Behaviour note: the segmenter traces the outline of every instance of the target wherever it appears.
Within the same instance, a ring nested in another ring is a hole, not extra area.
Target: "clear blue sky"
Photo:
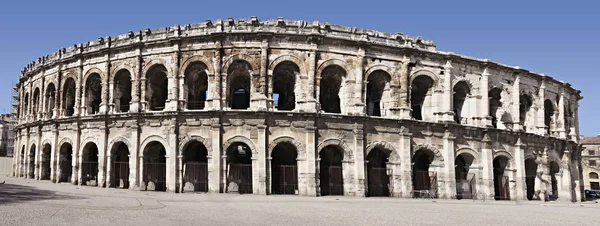
[[[434,40],[439,50],[488,59],[549,75],[559,80],[567,81],[582,92],[585,98],[580,103],[580,131],[582,135],[600,135],[600,120],[596,119],[600,106],[596,99],[600,94],[600,4],[595,1],[498,1],[492,4],[485,1],[364,1],[333,3],[324,0],[280,1],[141,1],[125,0],[81,1],[4,1],[0,8],[0,112],[9,112],[11,88],[26,64],[61,48],[111,35],[123,34],[129,31],[191,23],[202,22],[207,19],[245,18],[256,16],[263,20],[280,16],[290,19],[326,21],[335,24],[372,29],[388,32],[399,32]]]

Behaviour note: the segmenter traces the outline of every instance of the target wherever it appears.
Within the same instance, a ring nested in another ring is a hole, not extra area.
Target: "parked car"
[[[593,200],[597,199],[600,194],[600,191],[594,190],[587,190],[586,188],[585,192],[585,196],[587,200]]]

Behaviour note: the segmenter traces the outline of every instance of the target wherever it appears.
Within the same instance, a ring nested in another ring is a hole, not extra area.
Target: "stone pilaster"
[[[523,131],[523,127],[521,123],[525,123],[524,122],[520,122],[520,85],[521,75],[517,74],[512,88],[512,100],[513,102],[511,108],[511,112],[513,123],[513,130],[516,131]]]
[[[311,47],[308,58],[307,84],[316,84],[317,78],[316,72],[317,54],[317,43],[311,43]],[[315,85],[311,85],[307,87],[306,104],[302,109],[307,112],[313,112],[317,111],[317,104],[319,96],[319,87]]]
[[[318,173],[318,164],[319,164],[317,160],[318,156],[315,149],[317,140],[315,132],[316,130],[315,126],[307,126],[305,132],[305,138],[303,143],[305,143],[306,155],[306,180],[305,178],[306,193],[300,195],[313,196],[317,196],[318,192],[320,192],[318,188],[319,185],[318,180],[317,171]]]
[[[397,113],[392,113],[392,117],[396,118],[405,119],[410,119],[412,110],[411,107],[409,90],[410,82],[409,84],[410,67],[411,59],[405,55],[402,60],[402,63],[400,71],[399,92],[399,102],[398,106]]]
[[[212,132],[211,141],[211,150],[208,151],[213,155],[209,154],[208,159],[208,186],[209,192],[213,192],[216,193],[220,192],[224,192],[224,189],[220,185],[225,183],[220,181],[224,181],[224,177],[221,177],[221,169],[227,165],[221,165],[221,138],[220,134],[221,126],[218,118],[212,118],[211,121],[211,134]]]
[[[571,154],[568,148],[567,147],[564,151],[560,166],[561,166],[561,170],[560,173],[561,179],[559,182],[560,185],[559,190],[559,201],[568,202],[572,202],[572,196],[571,191],[574,189],[571,189],[571,183],[572,179],[571,174]],[[558,176],[557,178],[557,182],[559,180]],[[573,190],[578,190],[577,188]]]
[[[365,158],[364,153],[365,155],[364,146],[365,148],[363,137],[363,129],[361,125],[355,123],[353,128],[354,140],[354,156],[355,164],[354,162],[355,170],[355,195],[358,197],[366,197],[366,192],[367,182],[365,172]]]
[[[454,143],[455,137],[450,131],[446,130],[443,139],[443,155],[445,162],[443,172],[444,177],[443,180],[445,184],[444,192],[440,194],[441,198],[445,198],[449,199],[456,196],[456,188],[455,165],[455,158]]]
[[[565,95],[564,90],[561,90],[558,105],[558,113],[557,120],[555,121],[559,122],[555,124],[557,125],[556,131],[559,138],[566,139],[567,136],[566,131],[565,110]]]
[[[545,98],[545,82],[544,78],[541,82],[539,89],[537,107],[538,105],[537,114],[537,124],[538,134],[541,135],[545,135],[548,134],[546,130],[548,125],[545,125],[545,108],[544,104]]]
[[[179,64],[180,54],[179,43],[175,43],[173,48],[176,50],[171,56],[175,62],[172,73],[167,76],[168,80],[168,96],[165,108],[165,111],[177,111],[179,107],[179,97],[178,99],[179,93]]]
[[[268,172],[267,158],[270,158],[266,150],[267,146],[266,140],[268,131],[267,130],[267,125],[257,125],[258,131],[258,135],[256,150],[258,152],[258,156],[254,157],[254,152],[252,157],[253,161],[253,170],[256,165],[258,174],[254,174],[253,181],[254,188],[255,194],[263,195],[267,195],[267,188],[268,184],[267,182],[268,176],[267,172]],[[256,161],[255,158],[259,158]],[[254,164],[255,161],[258,164]]]
[[[400,173],[399,171],[400,182],[399,189],[401,193],[401,197],[406,198],[412,198],[413,183],[412,182],[412,154],[411,141],[412,135],[406,127],[401,127],[399,135],[400,136],[398,153],[400,156]]]
[[[442,98],[442,109],[440,109],[441,118],[441,122],[454,122],[454,113],[452,109],[453,99],[452,90],[452,69],[453,67],[451,61],[447,61],[444,67],[443,91]]]
[[[492,142],[489,136],[485,134],[482,140],[481,158],[482,166],[483,166],[482,173],[482,181],[478,190],[481,193],[477,195],[488,196],[486,197],[477,197],[480,199],[484,199],[493,200],[495,196],[494,186],[493,171],[493,151],[491,146]]]
[[[480,82],[480,94],[481,98],[480,101],[480,111],[479,116],[482,120],[480,125],[484,127],[492,127],[492,122],[491,117],[489,114],[489,78],[490,74],[488,68],[485,68],[481,76],[482,76]]]
[[[267,76],[269,57],[268,50],[269,52],[269,44],[268,39],[263,39],[261,47],[260,67],[258,75],[253,74],[251,80],[251,99],[250,110],[267,111],[268,104],[267,106],[268,99],[266,95],[265,97],[267,85]],[[257,79],[256,76],[260,76]],[[258,86],[260,88],[254,88]],[[255,84],[257,82],[260,84]]]
[[[142,172],[142,168],[143,162],[140,162],[141,158],[140,159],[139,141],[138,126],[139,125],[135,124],[131,126],[129,130],[131,134],[130,133],[129,160],[129,185],[130,183],[129,190],[140,190],[140,180]]]
[[[176,119],[171,119],[169,127],[169,134],[167,137],[168,143],[169,141],[169,146],[167,150],[166,163],[166,180],[167,192],[177,192],[177,174],[176,176],[177,168],[177,155],[178,151],[176,150],[177,146],[177,136],[175,132],[175,127],[177,122]]]
[[[141,47],[137,49],[137,63],[136,70],[137,68],[137,73],[132,73],[132,91],[131,89],[132,94],[132,98],[130,108],[130,112],[135,113],[141,112],[140,111],[140,102],[142,97],[140,93],[140,89],[142,85],[141,81],[142,76],[143,78],[142,71],[143,64],[142,51]]]
[[[366,95],[366,79],[368,75],[365,75],[364,67],[365,55],[365,50],[359,47],[357,55],[357,62],[354,69],[355,71],[354,92],[349,92],[348,94],[349,104],[354,107],[348,111],[355,115],[366,115],[366,99],[365,101]],[[385,109],[381,109],[382,113],[385,114]],[[365,87],[362,86],[365,85]]]
[[[515,145],[514,154],[514,161],[516,173],[515,179],[516,183],[516,190],[511,197],[514,200],[527,200],[526,176],[525,165],[525,157],[524,152],[525,144],[522,143],[521,138],[518,139]]]

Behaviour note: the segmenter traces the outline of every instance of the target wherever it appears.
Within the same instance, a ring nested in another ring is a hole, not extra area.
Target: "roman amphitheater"
[[[310,196],[339,195],[361,197],[383,196],[409,198],[582,201],[582,191],[578,123],[578,101],[583,97],[570,84],[520,68],[437,50],[433,41],[397,33],[393,34],[325,23],[276,19],[265,21],[253,17],[249,19],[231,19],[135,31],[74,45],[38,59],[25,67],[19,79],[19,116],[15,146],[14,176],[84,186],[97,186],[106,189],[129,189],[146,191],[275,194]]]

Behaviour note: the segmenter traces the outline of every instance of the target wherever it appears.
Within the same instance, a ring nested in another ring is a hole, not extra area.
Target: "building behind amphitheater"
[[[548,200],[579,201],[582,195],[578,116],[578,101],[583,97],[570,84],[517,67],[436,50],[433,41],[398,33],[394,34],[317,22],[277,19],[265,21],[253,17],[249,19],[230,19],[136,31],[75,45],[38,59],[25,67],[17,85],[20,100],[15,145],[14,176],[99,187],[157,191],[272,194],[293,194],[305,196],[343,195],[354,196],[428,197],[449,199]]]

